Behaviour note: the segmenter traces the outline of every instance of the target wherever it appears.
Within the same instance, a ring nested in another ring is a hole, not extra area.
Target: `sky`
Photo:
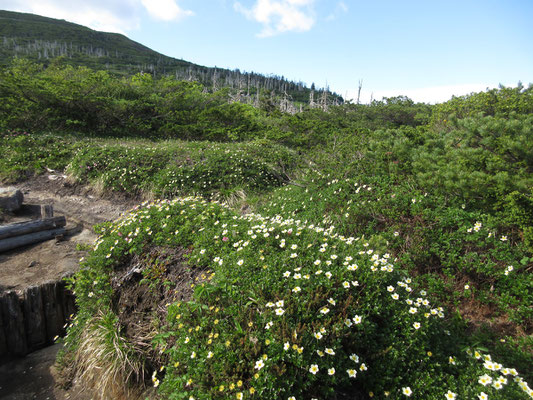
[[[348,99],[355,97],[361,81],[361,102],[404,94],[414,100],[432,103],[446,101],[453,95],[458,96],[503,85],[516,86],[520,80],[526,87],[533,79],[533,0],[256,0],[0,0],[0,9],[32,13],[77,23],[98,30],[121,33],[163,54],[209,67],[219,67],[279,76],[332,90]]]

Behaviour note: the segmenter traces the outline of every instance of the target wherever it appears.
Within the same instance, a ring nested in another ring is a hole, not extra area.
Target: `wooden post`
[[[51,205],[41,205],[40,211],[41,217],[41,219],[50,218],[54,217],[53,216],[53,206]]]
[[[41,286],[44,312],[46,324],[46,338],[48,343],[52,344],[55,337],[63,333],[63,327],[65,319],[64,317],[62,304],[60,303],[61,295],[60,291],[61,289],[58,282],[48,282]]]
[[[45,327],[46,325],[43,304],[42,295],[40,286],[32,286],[27,288],[24,294],[24,299],[23,306],[28,349],[31,351],[43,347],[46,343],[46,331]]]
[[[5,324],[3,320],[2,302],[2,298],[0,295],[0,360],[3,356],[7,355],[7,348],[6,335],[4,327]]]
[[[9,291],[0,297],[0,302],[2,307],[3,319],[6,337],[6,342],[9,353],[16,355],[23,355],[27,354],[27,344],[23,312],[18,295],[13,291]]]

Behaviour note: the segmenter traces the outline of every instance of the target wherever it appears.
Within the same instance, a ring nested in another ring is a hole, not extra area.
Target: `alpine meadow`
[[[205,67],[161,55],[119,34],[106,34],[63,21],[2,10],[0,32],[0,183],[12,185],[34,180],[51,170],[66,175],[68,185],[97,197],[139,204],[118,219],[93,226],[98,239],[88,247],[68,285],[76,298],[77,311],[69,322],[55,366],[66,389],[77,380],[100,399],[234,399],[289,400],[320,399],[517,400],[533,399],[533,85],[490,89],[435,104],[418,103],[405,96],[387,97],[364,104],[287,78]]]

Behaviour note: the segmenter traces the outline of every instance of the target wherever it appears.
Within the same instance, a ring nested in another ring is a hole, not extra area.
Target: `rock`
[[[13,212],[19,210],[22,204],[23,200],[23,193],[19,190],[8,190],[0,192],[0,209],[9,212]]]
[[[30,262],[28,266],[29,268],[34,267],[38,265],[38,261],[34,261],[36,260],[32,261],[31,264]]]

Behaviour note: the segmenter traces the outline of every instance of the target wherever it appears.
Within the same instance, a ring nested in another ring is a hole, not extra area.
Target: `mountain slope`
[[[74,23],[35,15],[0,10],[0,66],[8,65],[14,56],[23,57],[46,65],[55,57],[63,57],[63,62],[76,66],[85,66],[95,69],[104,69],[114,74],[129,75],[141,72],[149,72],[156,76],[167,75],[175,76],[180,79],[195,80],[214,90],[227,87],[248,96],[265,90],[273,92],[279,96],[283,95],[294,102],[309,103],[311,90],[301,82],[296,83],[277,76],[266,76],[254,73],[242,73],[238,70],[233,71],[225,69],[205,67],[161,54],[120,34],[100,32]],[[342,97],[328,92],[325,97],[322,90],[317,90],[314,99],[323,99],[327,97],[329,104],[342,103]]]

